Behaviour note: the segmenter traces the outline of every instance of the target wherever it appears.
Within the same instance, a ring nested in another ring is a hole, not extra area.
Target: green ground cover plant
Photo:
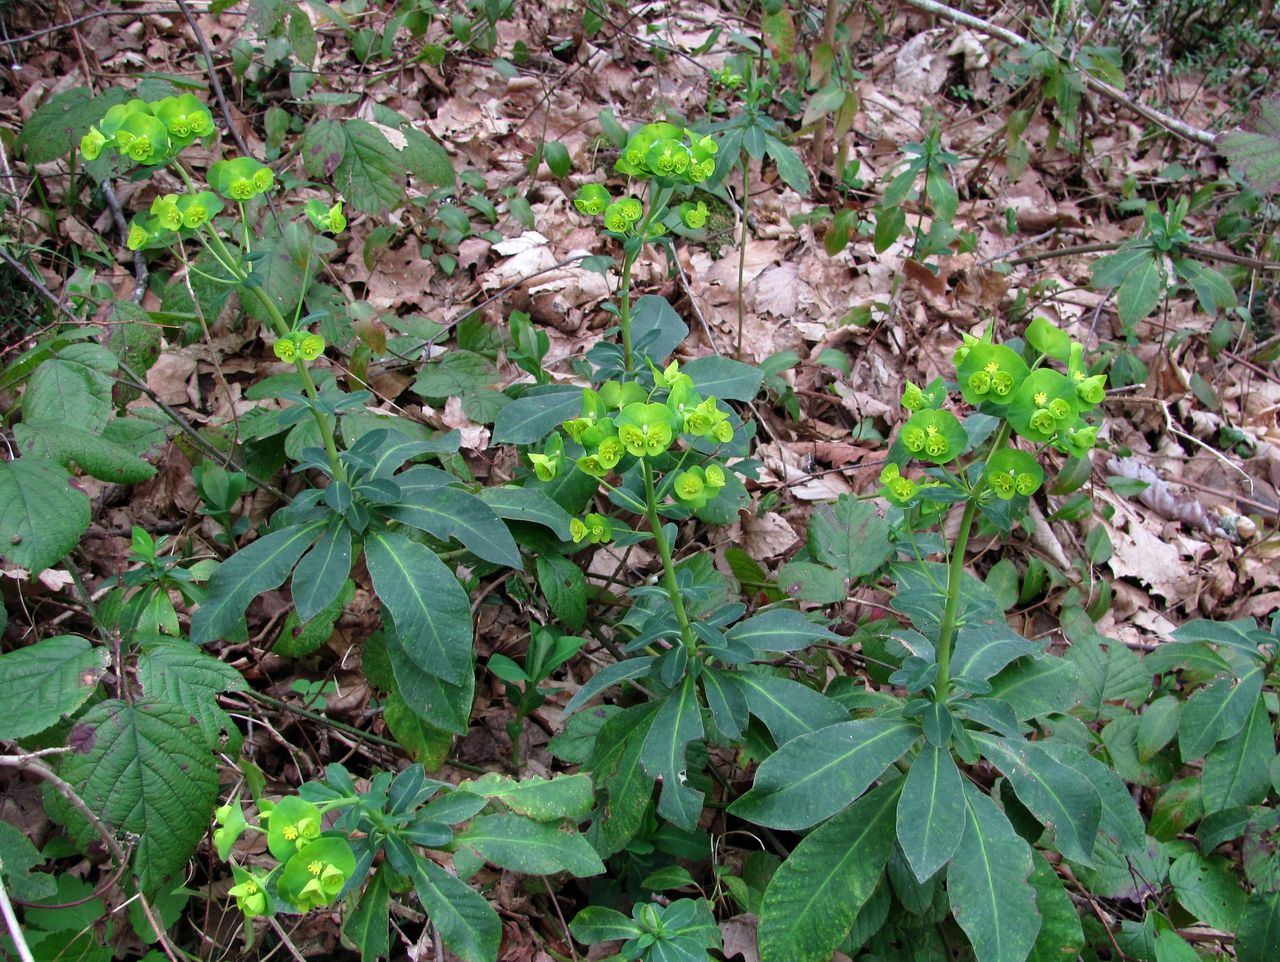
[[[519,4],[214,4],[207,17],[240,16],[217,56],[185,2],[205,78],[147,70],[31,98],[23,123],[4,139],[28,186],[6,198],[5,267],[50,313],[20,327],[0,369],[0,632],[0,946],[21,960],[258,958],[617,959],[663,962],[961,960],[980,962],[1267,962],[1280,956],[1280,613],[1274,605],[1274,311],[1253,295],[1275,282],[1276,98],[1220,137],[1129,96],[1110,5],[1048,4],[1016,34],[993,20],[938,4],[746,5],[693,38],[681,16],[639,27],[614,5],[565,7],[538,34]],[[1101,256],[1008,290],[1019,252],[1063,227],[978,260],[1021,216],[985,196],[1053,159],[1082,180],[1103,169],[1089,96],[1101,92],[1151,125],[1141,136],[1162,174],[1090,198],[1090,217],[1140,216],[1056,257]],[[863,106],[871,46],[917,36],[913,8],[991,37],[994,69],[956,55],[943,80],[961,119],[930,102],[907,137]],[[362,101],[349,84],[414,75],[445,89],[450,69],[543,98],[504,176],[476,164],[481,107],[442,97],[430,133],[415,105],[386,85]],[[556,118],[556,92],[610,45],[690,83],[684,98],[592,107],[589,143]],[[1195,456],[1250,485],[1212,514],[1145,464]],[[808,274],[868,283],[859,305],[835,301],[810,340],[775,337],[824,293]],[[484,269],[554,246],[556,232],[575,238],[568,257],[526,261],[514,283]],[[768,231],[797,239],[776,265],[756,264]],[[1233,600],[1188,573],[1209,568],[1248,597]],[[58,228],[97,205],[107,232]],[[1175,176],[1176,136],[1207,150]],[[977,139],[976,96],[1005,109]],[[959,301],[974,276],[999,294]],[[1177,563],[1195,531],[1195,565]]]

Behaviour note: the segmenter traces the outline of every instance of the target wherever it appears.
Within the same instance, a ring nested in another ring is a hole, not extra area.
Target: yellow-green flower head
[[[675,433],[674,418],[666,404],[635,402],[624,407],[615,422],[619,439],[630,454],[637,456],[656,456],[666,451],[674,439]]]
[[[617,436],[609,436],[600,441],[594,453],[598,463],[606,471],[611,470],[619,463],[626,452],[623,444]]]
[[[325,837],[315,839],[302,847],[285,862],[277,881],[277,890],[281,898],[302,911],[326,906],[332,903],[356,868],[355,856],[346,838]]]
[[[1086,457],[1097,443],[1098,427],[1087,423],[1078,417],[1075,423],[1065,429],[1060,428],[1054,440],[1055,447],[1069,455],[1077,457]]]
[[[148,222],[143,220],[141,216],[135,216],[130,224],[130,229],[126,241],[127,248],[132,251],[136,251],[144,247],[151,241],[153,236],[148,227]]]
[[[607,230],[619,234],[627,233],[635,221],[627,215],[625,206],[619,202],[614,202],[607,207],[604,213],[604,225]]]
[[[1010,500],[1016,492],[1014,477],[1008,473],[1001,471],[990,472],[988,482],[993,491],[1003,500]]]
[[[1003,500],[1010,500],[1016,495],[1029,496],[1039,489],[1044,479],[1044,471],[1033,455],[1028,452],[1012,448],[1005,448],[993,454],[988,460],[985,470],[986,481],[994,493]]]
[[[1077,418],[1077,400],[1075,387],[1067,376],[1057,371],[1041,368],[1031,373],[1020,385],[1012,398],[1007,415],[1009,423],[1017,433],[1037,443],[1049,442],[1059,429],[1070,426]]]
[[[113,140],[120,129],[128,118],[137,114],[151,115],[150,105],[144,101],[135,98],[128,101],[124,104],[117,104],[109,108],[97,125],[104,137],[109,141]]]
[[[927,406],[927,402],[924,394],[920,387],[913,382],[908,380],[901,399],[902,406],[908,410],[913,412],[921,410]]]
[[[290,859],[311,840],[319,837],[322,818],[317,806],[296,796],[285,796],[275,807],[270,816],[267,842],[270,852],[277,860],[284,861]]]
[[[576,517],[570,518],[570,533],[572,541],[576,544],[580,543],[588,536],[588,529],[585,521]]]
[[[919,485],[911,479],[901,475],[899,465],[890,462],[881,470],[880,479],[882,486],[880,494],[893,504],[899,507],[905,507],[913,501],[919,492]]]
[[[252,918],[268,914],[269,904],[265,889],[264,881],[233,863],[231,867],[235,884],[228,890],[228,894],[236,899],[238,909],[248,918]]]
[[[646,176],[653,172],[647,166],[646,162],[650,149],[655,143],[665,140],[679,140],[682,136],[681,129],[669,123],[659,122],[642,126],[630,136],[616,165],[617,171],[634,176]]]
[[[240,157],[232,159],[219,161],[210,166],[207,183],[221,196],[241,202],[246,201],[271,188],[274,183],[274,176],[269,168],[250,157]]]
[[[533,452],[528,455],[538,481],[549,482],[554,480],[558,473],[561,460],[559,455],[549,455]]]
[[[600,514],[592,512],[585,515],[584,520],[587,540],[593,544],[607,543],[613,539],[613,529],[610,519]]]
[[[963,451],[967,442],[967,435],[957,419],[948,411],[927,408],[914,413],[903,426],[899,436],[903,446],[914,455],[937,464],[944,464],[958,457]]]
[[[126,116],[115,134],[115,143],[130,160],[140,164],[153,166],[167,162],[170,158],[170,139],[167,130],[162,122],[150,114],[137,110]]]
[[[209,191],[202,191],[192,195],[185,195],[178,198],[177,205],[182,217],[182,227],[189,229],[194,229],[207,223],[223,210],[223,203],[215,194]]]
[[[97,159],[108,142],[106,137],[95,127],[91,127],[81,140],[80,147],[81,155],[85,161],[92,161]]]
[[[724,470],[720,465],[714,462],[710,462],[704,466],[703,470],[706,486],[713,491],[717,491],[725,485],[727,480]]]
[[[343,203],[339,201],[327,208],[323,201],[312,199],[305,204],[304,211],[309,221],[315,229],[334,234],[340,233],[346,228],[347,222],[343,212]]]
[[[188,93],[173,97],[166,97],[154,104],[152,110],[155,116],[164,123],[171,137],[185,146],[197,137],[202,137],[212,133],[214,129],[212,116],[208,108],[192,94]]]
[[[646,154],[644,165],[653,173],[661,177],[675,177],[687,171],[692,160],[689,150],[677,139],[664,139],[652,144]]]
[[[294,331],[287,335],[279,338],[273,343],[273,351],[280,360],[291,363],[299,360],[308,362],[317,359],[323,352],[326,345],[322,336],[304,331]]]
[[[638,221],[644,216],[644,207],[642,202],[638,198],[629,195],[619,199],[617,202],[625,217],[633,223]]]
[[[574,200],[574,204],[578,211],[586,216],[597,216],[602,213],[611,202],[611,198],[607,189],[602,184],[592,183],[581,186]]]
[[[963,396],[968,403],[977,406],[985,401],[1003,405],[1009,403],[1016,388],[1027,375],[1029,370],[1026,364],[1016,352],[1004,345],[978,343],[970,347],[957,367],[957,377]]]
[[[150,212],[153,218],[153,223],[169,231],[178,231],[182,226],[182,213],[178,206],[178,194],[168,194],[155,198],[150,208]]]
[[[687,201],[681,203],[679,209],[681,220],[685,227],[694,230],[703,228],[707,223],[709,212],[705,202],[699,201],[695,204]]]
[[[676,496],[680,501],[689,502],[704,500],[704,491],[706,486],[702,469],[696,467],[681,472],[675,477],[672,488]]]

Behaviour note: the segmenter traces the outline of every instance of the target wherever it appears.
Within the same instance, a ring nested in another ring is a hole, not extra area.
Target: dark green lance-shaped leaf
[[[439,931],[446,948],[466,962],[494,962],[499,950],[502,932],[501,923],[496,912],[478,892],[433,862],[416,854],[407,866],[395,865],[396,870],[411,877],[415,891],[431,922]]]
[[[397,688],[405,705],[419,717],[436,728],[457,734],[466,734],[474,697],[475,680],[474,674],[469,667],[459,685],[448,683],[415,660],[422,652],[412,656],[406,646],[409,640],[391,631],[386,637],[386,650]]]
[[[1075,666],[1064,658],[1024,658],[1007,667],[991,680],[992,689],[990,696],[1008,703],[1019,720],[1036,718],[1047,714],[1068,712],[1078,703],[1078,676]]]
[[[306,623],[322,611],[337,597],[351,570],[352,560],[352,546],[350,529],[341,518],[336,517],[330,521],[329,528],[299,562],[295,570],[292,582],[292,596],[299,620]]]
[[[767,135],[765,139],[765,152],[776,164],[779,175],[787,186],[802,196],[808,193],[810,186],[808,173],[803,161],[795,151],[773,135]]]
[[[1027,881],[1033,867],[1030,849],[995,803],[971,783],[964,782],[966,815],[960,843],[948,869],[947,888],[953,915],[968,937],[979,962],[1024,962],[1035,943],[1042,919],[1036,908],[1034,891]]]
[[[391,429],[387,431],[371,453],[368,474],[369,478],[389,478],[410,459],[437,451],[437,447],[433,442],[419,438],[412,437],[398,430]]]
[[[730,739],[740,738],[748,720],[748,706],[744,694],[736,683],[736,678],[731,672],[707,668],[700,675],[704,696],[715,726],[721,734]]]
[[[697,391],[704,396],[711,396],[723,400],[751,401],[758,391],[763,378],[763,372],[757,367],[717,355],[706,355],[684,365],[683,370],[692,380]]]
[[[1235,737],[1225,739],[1212,748],[1204,760],[1202,779],[1202,799],[1205,813],[1210,814],[1233,807],[1256,804],[1262,801],[1270,788],[1270,767],[1276,757],[1275,745],[1264,700],[1260,698],[1255,700],[1251,714],[1242,731]]]
[[[14,433],[24,454],[51,459],[69,470],[73,462],[90,476],[113,483],[132,484],[146,480],[155,475],[155,468],[134,454],[125,446],[93,433],[59,421],[33,420],[14,425]]]
[[[642,930],[636,922],[616,910],[602,906],[588,906],[578,913],[570,924],[570,930],[574,938],[580,942],[588,945],[611,941],[629,939],[641,934]]]
[[[1174,258],[1173,263],[1175,273],[1189,284],[1195,293],[1202,310],[1212,316],[1216,316],[1219,312],[1236,306],[1237,298],[1231,283],[1217,270],[1191,258]]]
[[[557,775],[549,779],[528,777],[518,781],[510,777],[489,772],[479,778],[461,783],[459,789],[498,799],[516,813],[541,821],[584,818],[590,813],[594,799],[592,783],[587,774]]]
[[[1101,817],[1101,799],[1089,779],[1082,773],[1058,761],[1029,742],[992,736],[976,732],[971,734],[983,755],[1007,777],[1018,798],[1055,837],[1056,847],[1067,857],[1083,865],[1092,865],[1092,854]]]
[[[966,812],[961,775],[948,749],[926,746],[914,760],[904,784],[896,815],[897,839],[918,881],[925,882],[950,860],[960,842],[958,826],[963,825]]]
[[[585,877],[604,873],[604,865],[589,843],[575,829],[563,830],[555,825],[538,822],[513,813],[477,817],[467,830],[456,836],[456,843],[471,849],[482,858],[500,867],[523,874],[544,875],[567,872],[576,877]]]
[[[388,506],[384,509],[387,516],[445,541],[454,538],[475,555],[493,563],[517,568],[521,567],[520,553],[507,527],[488,504],[475,495],[455,487],[437,487],[410,501]]]
[[[90,524],[91,512],[88,496],[74,485],[66,471],[51,461],[23,456],[13,461],[0,461],[0,555],[35,575],[55,564],[74,548]]]
[[[343,121],[321,119],[313,122],[304,136],[301,150],[304,164],[311,175],[332,183],[353,208],[362,212],[379,214],[399,204],[404,194],[406,168],[397,151],[378,128],[365,121],[355,119]]]
[[[19,739],[43,731],[80,707],[95,691],[109,661],[110,653],[107,648],[93,647],[87,639],[68,635],[48,638],[0,656],[0,703],[7,707],[0,716],[0,739]]]
[[[648,776],[662,780],[657,812],[678,827],[691,831],[695,830],[702,810],[703,793],[691,787],[688,782],[686,754],[688,743],[704,736],[704,731],[693,676],[686,675],[679,689],[671,692],[659,708],[647,735],[641,755],[641,763]]]
[[[848,712],[836,701],[790,679],[751,672],[739,672],[730,676],[745,697],[748,709],[767,727],[776,744],[782,745],[801,735],[815,731],[848,719]]]
[[[878,787],[805,837],[773,875],[763,897],[758,936],[761,962],[827,962],[848,934],[859,912],[876,887],[893,848],[895,811],[902,780]]]
[[[1117,312],[1123,327],[1130,330],[1153,311],[1168,287],[1162,260],[1153,250],[1147,256],[1136,260],[1133,267],[1119,286],[1116,297]]]
[[[835,569],[850,583],[874,572],[895,553],[895,546],[889,541],[890,523],[879,516],[872,503],[859,501],[848,495],[844,495],[833,504],[820,504],[814,511],[809,522],[809,544],[816,560]]]
[[[951,668],[952,676],[984,681],[996,674],[1017,658],[1041,653],[1043,646],[1025,638],[1002,621],[993,619],[975,621],[961,626],[958,632],[952,658]]]
[[[819,641],[841,641],[841,636],[811,621],[796,609],[776,608],[755,615],[736,624],[725,633],[728,640],[740,642],[761,653],[770,652],[788,652],[802,649]]]
[[[213,756],[191,723],[186,708],[146,698],[130,703],[109,699],[91,708],[74,726],[68,740],[75,750],[60,757],[59,773],[96,814],[115,830],[137,836],[136,867],[144,888],[152,891],[161,880],[182,868],[205,832],[217,800],[217,776]],[[97,835],[79,816],[73,816],[75,835],[83,845]]]
[[[1218,135],[1217,146],[1230,163],[1233,172],[1263,192],[1275,192],[1280,186],[1280,97],[1273,95],[1258,102],[1254,112],[1243,126]]]
[[[567,716],[578,710],[599,692],[628,679],[640,677],[647,673],[655,660],[655,656],[643,656],[610,665],[596,672],[573,696],[565,706],[563,714]]]
[[[593,844],[603,858],[622,850],[638,831],[648,811],[653,792],[652,780],[644,773],[640,758],[657,706],[652,703],[645,703],[617,713],[607,720],[598,733],[595,746],[587,766],[596,784],[603,788],[606,801],[596,822],[592,825],[590,836]]]
[[[402,500],[417,501],[430,497],[436,489],[456,483],[458,479],[441,469],[428,465],[415,465],[394,476],[392,480],[400,488]]]
[[[1241,731],[1261,693],[1264,667],[1254,662],[1238,680],[1224,675],[1193,694],[1184,706],[1179,723],[1179,750],[1184,761],[1190,762],[1204,755],[1221,740],[1233,737]]]
[[[389,933],[389,887],[387,879],[388,869],[383,864],[376,871],[360,896],[355,908],[347,914],[342,926],[342,933],[345,939],[358,948],[361,954],[361,962],[373,962],[388,955],[390,950]]]
[[[643,355],[661,367],[663,362],[688,335],[688,328],[684,321],[665,298],[657,295],[644,295],[636,300],[631,308],[632,341]]]
[[[365,548],[366,563],[377,595],[394,619],[403,653],[422,671],[452,685],[461,685],[472,673],[472,624],[469,600],[455,576],[431,550],[397,532],[375,532],[367,538]],[[405,691],[407,701],[414,707]]]
[[[538,442],[564,421],[580,414],[582,393],[580,388],[564,385],[550,385],[540,388],[533,388],[504,408],[496,418],[493,430],[493,442],[500,444],[532,444]]]
[[[1186,622],[1173,632],[1173,638],[1179,643],[1207,642],[1218,646],[1233,649],[1256,660],[1266,660],[1258,646],[1275,642],[1273,637],[1259,628],[1255,620],[1249,617],[1227,621],[1214,621],[1199,619]],[[1179,657],[1184,653],[1179,651]],[[1174,646],[1160,646],[1164,648]]]
[[[138,659],[138,679],[146,696],[183,707],[196,723],[211,749],[222,750],[224,737],[231,739],[226,747],[238,753],[242,738],[234,723],[217,702],[217,696],[228,691],[243,691],[248,686],[238,670],[182,641],[150,643]]]
[[[1034,869],[1028,880],[1036,892],[1036,907],[1043,919],[1041,927],[1027,962],[1071,962],[1077,958],[1085,944],[1079,913],[1054,869],[1040,853],[1033,849],[1032,854]]]
[[[1280,892],[1263,893],[1255,892],[1247,902],[1236,931],[1235,946],[1237,962],[1271,962],[1280,957]]]
[[[535,561],[539,586],[552,612],[572,631],[581,631],[587,615],[587,589],[585,575],[578,565],[558,554],[540,554]]]
[[[560,539],[566,541],[571,539],[570,523],[571,515],[543,491],[537,489],[509,486],[491,487],[482,490],[480,496],[501,519],[542,525],[549,529]]]
[[[759,766],[752,788],[731,805],[731,813],[771,828],[797,830],[809,827],[845,808],[917,739],[919,728],[901,720],[873,718],[835,724],[789,741]]]
[[[191,642],[202,645],[227,635],[235,630],[250,602],[260,594],[278,587],[283,583],[309,545],[314,542],[324,525],[323,521],[314,521],[285,528],[267,535],[235,553],[220,564],[209,580],[205,599],[191,617]]]

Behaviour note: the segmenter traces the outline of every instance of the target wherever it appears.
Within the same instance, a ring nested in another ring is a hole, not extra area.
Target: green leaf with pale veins
[[[833,504],[821,504],[816,507],[809,521],[809,541],[814,559],[837,570],[849,584],[876,571],[895,553],[895,546],[889,541],[890,523],[878,514],[873,504],[844,495]]]
[[[571,539],[570,523],[571,515],[544,492],[538,489],[509,486],[491,487],[481,490],[480,496],[500,518],[510,521],[538,524],[549,529],[564,542]]]
[[[411,501],[407,500],[384,509],[387,516],[402,523],[426,532],[443,541],[454,538],[479,558],[518,569],[522,566],[520,552],[507,527],[490,506],[478,497],[456,487],[437,487]]]
[[[948,868],[947,889],[953,915],[968,937],[979,962],[1024,962],[1035,943],[1042,921],[1037,909],[1034,890],[1027,880],[1033,869],[1030,847],[1017,833],[995,803],[973,784],[964,782],[966,815],[961,840]]]
[[[328,529],[299,562],[295,570],[292,585],[292,597],[299,621],[308,622],[332,603],[338,596],[350,573],[352,564],[352,542],[350,529],[343,519],[336,516],[330,520]]]
[[[502,928],[498,915],[486,899],[467,884],[426,858],[416,855],[408,865],[394,864],[396,870],[409,876],[430,921],[439,931],[445,947],[466,962],[495,962],[500,947]]]
[[[1005,775],[1018,798],[1054,836],[1056,847],[1067,857],[1085,866],[1092,866],[1092,854],[1100,822],[1102,805],[1099,794],[1086,775],[1055,759],[1031,743],[1018,739],[1001,738],[976,732],[972,735],[983,755]]]
[[[345,939],[359,948],[362,962],[373,962],[388,955],[390,950],[389,929],[389,888],[387,879],[388,869],[385,864],[379,867],[360,895],[359,900],[343,921],[342,932]]]
[[[772,676],[754,672],[742,671],[726,675],[744,695],[749,712],[759,719],[768,729],[776,744],[782,745],[797,737],[848,719],[848,713],[837,701],[788,678]]]
[[[736,624],[725,633],[728,640],[744,643],[757,652],[788,652],[802,649],[819,641],[840,641],[842,637],[828,629],[811,621],[800,611],[787,608],[774,608],[755,615]]]
[[[1244,126],[1220,134],[1217,139],[1217,145],[1237,175],[1262,191],[1273,192],[1280,187],[1280,97],[1271,96],[1260,101]]]
[[[422,671],[452,685],[461,685],[472,673],[472,644],[473,628],[468,597],[454,575],[429,548],[396,532],[374,532],[368,536],[365,546],[366,562],[377,596],[393,617],[404,654]],[[412,707],[413,703],[402,684],[402,692]]]
[[[86,638],[66,635],[48,638],[0,656],[0,704],[6,706],[0,717],[0,739],[20,739],[47,729],[80,707],[96,690],[109,661],[110,653],[106,647],[94,647]]]
[[[686,675],[679,689],[671,692],[659,708],[647,735],[641,754],[641,764],[649,777],[661,779],[661,790],[657,811],[678,827],[691,831],[695,830],[702,810],[703,793],[688,785],[686,750],[689,743],[704,736],[704,731],[693,676]]]
[[[485,860],[505,869],[527,875],[549,875],[564,871],[576,877],[599,875],[605,871],[604,864],[586,839],[571,828],[564,830],[554,825],[535,821],[517,814],[498,814],[475,818],[468,829],[455,837],[456,844],[470,848]]]
[[[960,842],[960,834],[956,829],[966,816],[961,775],[948,749],[926,746],[914,760],[903,786],[896,817],[898,842],[917,879],[921,882],[927,881],[951,858]]]
[[[55,463],[42,459],[24,457],[9,461],[0,461],[0,555],[35,575],[57,563],[75,547],[91,521],[91,510],[88,497],[74,485],[66,471]]]
[[[875,889],[893,848],[895,812],[903,782],[899,780],[876,788],[806,836],[772,876],[761,905],[758,937],[761,962],[827,962],[843,941],[861,909]]]
[[[60,422],[98,435],[111,417],[113,378],[120,361],[106,348],[93,342],[80,342],[62,349],[57,356],[42,363],[30,377],[22,401],[24,420]]]
[[[92,707],[74,726],[68,740],[75,750],[60,757],[58,772],[97,815],[115,830],[137,836],[135,866],[145,890],[153,890],[160,881],[181,869],[206,831],[217,800],[217,776],[214,757],[190,721],[189,711],[177,705],[144,697],[131,704],[112,699]],[[76,814],[71,827],[82,845],[97,837],[95,831]]]
[[[237,754],[243,740],[235,724],[217,702],[217,696],[228,691],[242,691],[249,687],[238,670],[184,642],[177,641],[149,644],[138,659],[138,679],[146,696],[178,705],[187,710],[212,750],[223,749],[223,733],[229,740],[225,748],[232,754]]]
[[[1042,916],[1043,922],[1027,962],[1073,962],[1084,948],[1085,942],[1079,915],[1061,880],[1052,866],[1039,852],[1033,849],[1032,854],[1034,869],[1028,880],[1036,892],[1036,907]]]
[[[1204,761],[1202,776],[1202,798],[1205,814],[1211,814],[1228,808],[1261,803],[1270,789],[1270,768],[1276,757],[1275,744],[1264,699],[1255,700],[1251,714],[1242,731],[1235,737],[1225,739],[1210,750]]]
[[[1261,694],[1263,679],[1263,666],[1252,662],[1248,669],[1239,679],[1224,676],[1195,692],[1187,701],[1180,716],[1178,738],[1181,757],[1187,763],[1204,755],[1216,744],[1239,733],[1244,726]]]
[[[459,789],[498,799],[516,813],[541,821],[564,819],[581,819],[590,814],[594,800],[593,785],[586,774],[556,775],[549,779],[529,777],[519,780],[495,773],[487,773],[479,778],[461,783]]]
[[[209,579],[206,596],[191,618],[191,640],[193,644],[202,645],[226,636],[235,630],[251,601],[261,593],[280,587],[310,544],[314,543],[325,523],[321,521],[314,521],[285,528],[264,536],[222,562]]]
[[[917,726],[900,720],[870,718],[831,725],[787,742],[758,767],[752,788],[729,807],[732,813],[769,828],[796,830],[809,827],[843,809],[913,744],[920,732]]]
[[[153,466],[135,455],[124,446],[96,434],[59,421],[30,420],[14,425],[14,434],[24,453],[53,460],[69,470],[73,461],[83,472],[101,480],[121,484],[134,484],[148,479],[156,473]]]
[[[353,119],[344,121],[320,119],[311,124],[303,138],[301,151],[305,167],[312,176],[330,181],[355,210],[379,215],[400,204],[404,197],[406,167],[400,155],[379,129],[363,120]]]

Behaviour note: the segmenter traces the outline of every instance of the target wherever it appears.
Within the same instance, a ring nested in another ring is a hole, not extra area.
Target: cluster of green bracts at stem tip
[[[235,884],[229,891],[244,915],[250,918],[274,913],[278,909],[305,912],[333,904],[356,869],[355,856],[346,837],[322,830],[323,812],[317,805],[290,795],[273,805],[265,800],[258,800],[259,818],[267,823],[267,841],[269,852],[280,863],[270,872],[252,872],[232,863],[231,868]],[[249,824],[237,799],[214,812],[219,827],[214,831],[214,842],[220,858],[227,859],[235,842],[247,830],[263,831]]]
[[[1104,399],[1106,375],[1090,375],[1083,361],[1083,346],[1044,319],[1037,319],[1028,328],[1026,349],[1021,353],[1008,344],[992,344],[990,329],[983,339],[968,336],[953,357],[958,387],[965,401],[985,414],[1004,419],[1012,432],[1038,446],[1051,446],[1071,456],[1084,456],[1096,444],[1098,427],[1084,419]],[[893,504],[906,508],[926,497],[926,488],[944,485],[939,479],[918,481],[902,473],[907,459],[919,459],[940,468],[961,456],[969,446],[966,431],[957,417],[943,407],[947,399],[947,386],[939,379],[925,389],[909,381],[900,403],[912,414],[899,430],[898,440],[906,458],[896,457],[881,471],[882,495]],[[998,448],[987,460],[980,485],[1002,500],[1033,494],[1044,482],[1044,471],[1033,453],[1013,448]],[[1052,360],[1065,364],[1066,373],[1044,365]]]
[[[654,459],[667,454],[682,436],[728,444],[735,434],[727,412],[720,409],[714,397],[702,397],[674,361],[663,370],[653,369],[655,387],[649,392],[637,382],[606,381],[598,390],[584,389],[580,416],[565,421],[546,443],[542,451],[528,454],[536,476],[543,481],[552,481],[571,461],[587,475],[603,480],[627,457]],[[676,503],[695,511],[719,493],[727,481],[724,467],[712,458],[685,468],[684,457],[670,475],[669,491]],[[591,513],[570,525],[575,543],[587,539],[594,543],[610,540],[611,530],[607,519]],[[577,446],[583,453],[574,455],[567,445]]]

